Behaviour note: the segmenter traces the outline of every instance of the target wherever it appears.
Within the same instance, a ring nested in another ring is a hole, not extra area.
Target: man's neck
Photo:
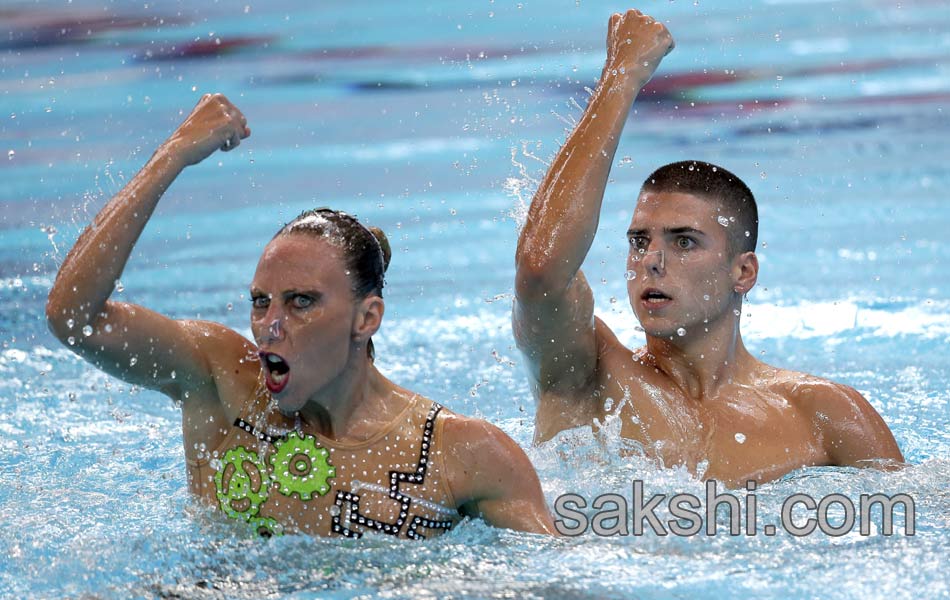
[[[739,316],[730,315],[701,326],[698,331],[688,333],[684,336],[665,337],[647,336],[647,348],[656,366],[668,376],[691,399],[701,401],[716,397],[721,386],[731,383],[748,372],[754,360],[744,346],[739,330]]]

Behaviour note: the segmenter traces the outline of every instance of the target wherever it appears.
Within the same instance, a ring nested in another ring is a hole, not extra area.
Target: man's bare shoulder
[[[640,376],[656,371],[652,358],[644,345],[633,347],[629,346],[619,339],[613,331],[599,318],[595,318],[595,327],[597,346],[597,368],[591,385],[603,385],[619,377],[634,375]]]
[[[756,373],[757,384],[777,393],[801,410],[811,414],[837,415],[843,412],[851,412],[856,408],[863,408],[867,403],[863,396],[852,387],[812,374],[774,367],[763,363]]]
[[[781,394],[807,418],[812,421],[834,464],[845,465],[866,466],[871,461],[883,460],[898,463],[903,461],[903,457],[890,430],[878,412],[864,396],[851,386],[809,374],[770,367],[771,388]]]

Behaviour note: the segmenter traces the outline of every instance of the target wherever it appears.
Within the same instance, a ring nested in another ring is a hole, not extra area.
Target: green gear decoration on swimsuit
[[[228,450],[221,461],[221,467],[217,471],[215,475],[216,494],[222,510],[230,517],[241,520],[249,521],[257,515],[261,506],[268,498],[269,479],[265,467],[257,453],[246,449],[241,445]],[[257,470],[259,488],[255,490],[253,484],[253,480],[247,466]],[[234,469],[229,480],[225,483],[224,476],[229,464],[233,465]],[[247,502],[249,507],[242,510],[234,505]]]
[[[273,468],[272,478],[278,485],[279,492],[287,497],[295,493],[304,501],[310,500],[316,492],[320,497],[329,492],[328,479],[336,476],[335,467],[331,466],[328,460],[329,454],[328,450],[317,445],[315,436],[307,434],[300,434],[295,431],[289,433],[286,439],[278,443],[275,451],[270,457],[270,462]]]
[[[251,526],[257,533],[263,537],[268,537],[281,536],[284,532],[283,527],[279,522],[272,518],[268,517],[253,517],[248,521]]]

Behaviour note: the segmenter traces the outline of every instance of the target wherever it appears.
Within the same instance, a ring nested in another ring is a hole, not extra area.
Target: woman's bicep
[[[210,337],[216,328],[205,322],[175,320],[138,305],[109,301],[91,324],[67,337],[65,341],[69,348],[109,374],[130,383],[163,392],[174,398],[180,398],[184,392],[199,389],[213,384],[211,367],[203,347],[214,340],[202,339]]]

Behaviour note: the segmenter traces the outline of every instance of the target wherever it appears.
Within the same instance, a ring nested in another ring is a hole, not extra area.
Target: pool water
[[[633,346],[640,337],[624,291],[625,232],[639,183],[655,166],[690,157],[720,163],[747,180],[759,200],[761,277],[746,306],[742,332],[749,348],[767,362],[832,378],[860,389],[888,422],[911,467],[895,473],[827,468],[804,469],[756,490],[761,524],[777,523],[783,499],[793,494],[908,494],[916,501],[916,535],[894,535],[658,536],[543,538],[466,522],[448,535],[421,545],[367,537],[357,542],[290,536],[263,541],[192,502],[186,488],[179,410],[168,399],[109,378],[61,347],[46,330],[42,305],[65,252],[103,203],[127,181],[205,92],[224,92],[244,111],[254,134],[239,148],[187,171],[164,198],[127,267],[118,297],[174,316],[217,320],[248,334],[247,286],[262,247],[278,227],[305,208],[330,204],[385,229],[393,244],[385,324],[376,339],[378,364],[391,378],[460,412],[489,418],[529,450],[551,505],[562,493],[630,495],[631,481],[642,480],[649,493],[703,495],[703,483],[680,468],[667,468],[630,454],[608,424],[603,434],[575,431],[531,448],[534,405],[510,330],[514,246],[530,194],[600,74],[607,16],[628,6],[587,0],[453,3],[292,2],[14,2],[0,7],[0,473],[0,597],[383,598],[683,598],[743,595],[759,598],[950,598],[946,559],[950,552],[950,210],[945,191],[950,185],[950,20],[943,2],[863,0],[670,1],[642,7],[667,23],[678,44],[636,106],[618,152],[597,239],[585,266],[602,317]]]

